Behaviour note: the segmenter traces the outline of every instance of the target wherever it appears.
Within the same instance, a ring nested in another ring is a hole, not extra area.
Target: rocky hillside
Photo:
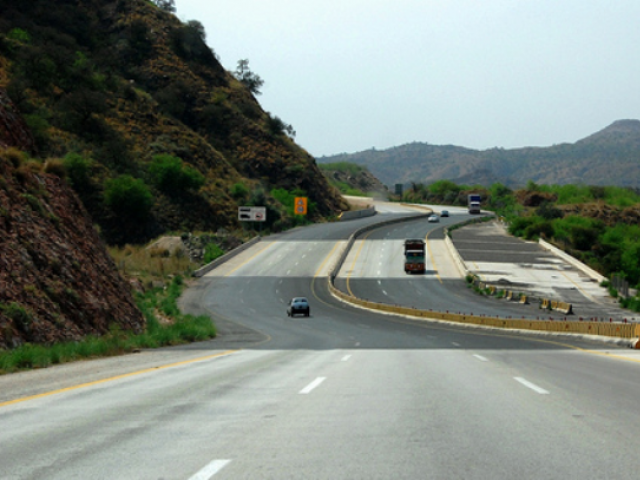
[[[388,193],[387,187],[380,182],[366,167],[352,163],[341,162],[337,163],[320,164],[320,169],[332,185],[339,189],[344,195],[365,195],[378,198],[387,199]]]
[[[276,188],[308,196],[313,207],[309,215],[315,221],[334,214],[344,206],[338,192],[328,184],[310,155],[292,141],[292,129],[278,117],[263,110],[253,94],[258,93],[223,69],[206,42],[206,33],[197,19],[184,23],[148,0],[62,0],[52,3],[44,0],[21,2],[0,0],[0,89],[5,89],[34,137],[33,145],[23,145],[37,159],[61,157],[70,173],[70,181],[108,243],[144,242],[166,231],[212,231],[239,228],[236,208],[240,205],[267,205],[270,213],[267,227],[275,231],[296,224],[289,212],[271,193]],[[112,190],[124,191],[123,199],[135,197],[126,193],[134,189],[144,202],[110,202]]]
[[[440,146],[423,143],[414,143],[385,150],[374,150],[319,158],[318,163],[351,162],[367,166],[385,185],[420,183],[430,183],[445,179],[461,184],[487,186],[499,182],[513,188],[525,185],[530,180],[540,184],[574,184],[627,186],[636,188],[640,187],[640,120],[620,120],[599,132],[572,144],[566,143],[544,148],[494,149],[480,151],[451,145]]]
[[[98,335],[106,333],[113,327],[139,332],[144,328],[144,320],[134,303],[128,283],[121,278],[81,202],[71,189],[57,175],[32,172],[17,150],[5,150],[0,156],[0,303],[0,349],[14,347],[26,342],[35,343],[52,343],[64,340],[77,340],[89,334]],[[3,136],[1,141],[9,140]]]

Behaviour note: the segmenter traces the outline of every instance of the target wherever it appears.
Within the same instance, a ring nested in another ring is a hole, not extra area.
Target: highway
[[[270,236],[199,280],[182,299],[185,310],[210,313],[222,332],[214,341],[123,357],[69,366],[0,377],[0,479],[279,479],[536,479],[635,478],[640,444],[636,434],[640,421],[636,406],[640,393],[640,357],[633,351],[608,345],[459,327],[375,313],[346,305],[329,295],[326,276],[353,229],[410,212],[400,207],[385,207],[380,215],[365,219],[308,227]],[[405,277],[397,250],[404,236],[433,238],[433,253],[437,252],[438,229],[446,223],[465,219],[461,213],[434,225],[419,220],[373,230],[361,245],[357,241],[336,282],[355,294],[391,302],[421,302],[419,307],[508,311],[510,307],[477,298],[435,254],[425,276]],[[293,296],[307,296],[311,304],[311,317],[286,317],[286,302]]]

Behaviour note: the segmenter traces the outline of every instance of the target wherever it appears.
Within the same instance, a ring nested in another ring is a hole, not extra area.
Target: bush
[[[224,252],[216,243],[210,243],[206,245],[204,252],[204,263],[208,264],[209,263],[215,260],[224,254]]]
[[[67,177],[72,186],[77,190],[83,189],[89,186],[90,180],[90,172],[92,167],[93,161],[77,153],[68,153],[62,161],[67,173]]]
[[[242,183],[237,183],[232,186],[230,193],[233,198],[237,200],[245,198],[248,195],[249,191],[247,187]]]
[[[55,159],[46,159],[44,166],[44,172],[46,173],[53,174],[61,178],[65,178],[67,173],[63,160],[53,158]]]
[[[170,194],[175,194],[187,190],[197,190],[205,184],[205,177],[193,168],[187,166],[183,166],[181,159],[177,157],[165,154],[154,155],[149,171],[153,182],[161,191]]]
[[[136,219],[143,220],[147,218],[153,204],[153,197],[147,185],[140,179],[136,179],[129,175],[122,175],[114,179],[105,181],[104,198],[105,205],[111,209],[115,214],[131,217]]]

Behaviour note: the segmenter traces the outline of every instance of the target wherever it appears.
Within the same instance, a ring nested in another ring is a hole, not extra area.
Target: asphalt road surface
[[[0,378],[0,479],[188,479],[534,479],[636,478],[640,445],[636,433],[640,424],[637,403],[640,393],[640,359],[633,351],[597,344],[466,328],[377,314],[340,303],[328,293],[326,275],[353,228],[404,213],[389,208],[387,213],[368,219],[305,228],[269,237],[198,281],[183,299],[184,309],[212,314],[222,333],[215,341]],[[418,295],[427,306],[432,299],[455,308],[491,308],[460,293],[465,286],[432,266],[429,276],[405,278],[397,275],[397,255],[389,250],[400,235],[427,235],[431,227],[420,221],[371,232],[375,245],[364,247],[354,263],[346,262],[341,288],[403,302]],[[286,317],[286,302],[293,296],[307,296],[311,303],[311,317]],[[387,262],[379,264],[384,241]]]

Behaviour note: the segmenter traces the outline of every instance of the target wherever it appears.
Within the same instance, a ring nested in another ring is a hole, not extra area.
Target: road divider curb
[[[538,332],[546,332],[590,335],[628,340],[640,338],[640,324],[626,323],[609,323],[557,320],[551,319],[543,320],[503,318],[490,316],[434,311],[368,301],[343,292],[334,286],[335,279],[357,237],[367,232],[387,225],[414,220],[428,216],[427,214],[396,219],[367,226],[354,232],[350,237],[334,267],[330,272],[327,278],[330,293],[345,302],[363,308],[394,314],[398,314],[426,320],[446,321],[455,323],[496,328],[507,330],[520,330]],[[564,302],[555,302],[556,308],[561,308],[571,314],[571,305]],[[552,302],[547,299],[542,299],[541,308],[552,308]],[[527,303],[527,296],[522,295],[519,303]],[[640,348],[636,340],[633,348]]]
[[[640,337],[640,324],[620,323],[585,322],[578,321],[518,319],[476,315],[464,313],[439,312],[379,303],[361,299],[344,293],[329,283],[329,288],[332,294],[344,301],[354,305],[374,310],[425,319],[439,320],[472,325],[478,325],[503,329],[540,331],[547,332],[584,334],[629,339],[634,339]]]

